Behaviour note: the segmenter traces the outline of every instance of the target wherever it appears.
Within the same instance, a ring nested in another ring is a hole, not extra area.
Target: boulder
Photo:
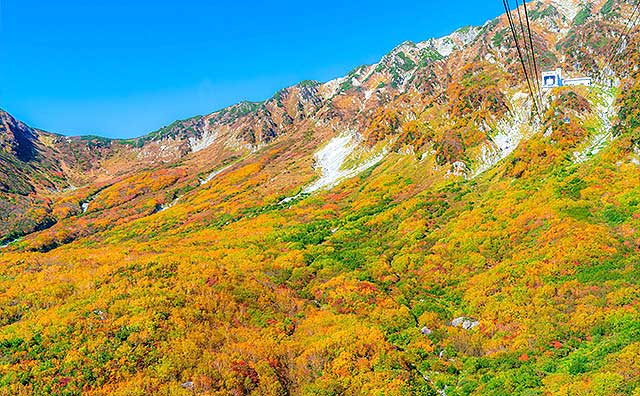
[[[180,386],[185,389],[193,389],[194,387],[194,383],[192,381],[189,381],[182,383]]]
[[[432,334],[432,330],[429,329],[429,328],[425,326],[421,329],[421,333],[424,335],[428,335]]]
[[[460,327],[466,330],[469,330],[474,328],[478,326],[479,325],[479,321],[471,318],[466,317],[462,316],[464,317],[458,317],[452,320],[451,325],[451,326],[456,327]]]

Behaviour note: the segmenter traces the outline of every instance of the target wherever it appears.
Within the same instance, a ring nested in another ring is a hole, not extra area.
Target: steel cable
[[[541,121],[540,113],[538,109],[537,102],[532,86],[524,59],[522,54],[515,24],[512,18],[511,14],[511,10],[507,0],[503,0],[503,4],[506,12],[510,27],[515,43],[516,47],[527,83],[530,92],[532,96],[534,111],[538,117],[539,120]]]

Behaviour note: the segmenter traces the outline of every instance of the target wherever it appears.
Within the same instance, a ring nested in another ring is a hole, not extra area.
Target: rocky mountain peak
[[[19,121],[18,121],[5,111],[0,110],[0,150],[13,154],[20,160],[24,162],[33,161],[36,157],[38,149],[37,150],[38,135],[36,131]]]

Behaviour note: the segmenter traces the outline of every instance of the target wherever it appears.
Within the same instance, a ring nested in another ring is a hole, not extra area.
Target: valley
[[[592,76],[610,65],[616,72],[614,85],[598,80],[591,86],[556,87],[543,91],[544,111],[536,116],[504,14],[478,27],[461,28],[447,37],[400,44],[376,64],[360,66],[346,76],[327,82],[305,81],[282,90],[263,102],[247,102],[175,123],[136,139],[121,140],[96,137],[69,137],[32,128],[0,111],[0,395],[450,395],[639,395],[640,387],[640,96],[638,37],[633,35],[613,66],[603,48],[623,31],[635,5],[621,0],[542,0],[529,3],[534,47],[544,71],[561,67],[568,73]]]

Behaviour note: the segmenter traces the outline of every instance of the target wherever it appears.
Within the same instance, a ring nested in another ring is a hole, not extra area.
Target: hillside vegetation
[[[640,395],[640,92],[638,40],[634,35],[617,60],[613,84],[554,88],[544,93],[546,109],[538,119],[533,112],[506,19],[504,15],[479,27],[463,28],[444,38],[400,45],[377,64],[359,67],[345,77],[326,83],[306,82],[287,88],[261,104],[245,102],[211,114],[179,122],[132,141],[64,137],[32,129],[4,114],[0,146],[0,212],[0,318],[0,395],[426,395],[430,396],[493,395]],[[571,0],[546,0],[531,3],[534,44],[544,69],[563,65],[566,74],[596,76],[611,60],[601,48],[617,40],[634,6],[621,0],[595,1],[587,5]]]

